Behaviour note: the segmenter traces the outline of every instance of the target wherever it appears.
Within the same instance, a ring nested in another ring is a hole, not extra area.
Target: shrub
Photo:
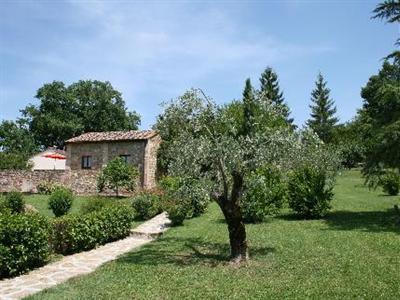
[[[186,203],[182,202],[178,202],[175,200],[165,200],[163,204],[163,207],[168,214],[168,216],[171,221],[171,225],[173,226],[177,226],[182,225],[184,220],[187,216],[188,215],[189,207]]]
[[[0,214],[3,213],[7,213],[11,212],[4,197],[1,194],[0,197]]]
[[[333,196],[333,185],[328,183],[328,173],[315,167],[309,166],[306,165],[297,169],[289,175],[288,190],[288,200],[289,206],[294,212],[303,217],[308,218],[314,218],[324,216],[330,208],[330,202]]]
[[[397,172],[390,170],[388,170],[380,180],[380,185],[381,185],[384,192],[392,196],[398,195],[399,194],[400,186],[400,176]]]
[[[121,157],[117,157],[112,160],[108,162],[106,167],[102,170],[97,179],[97,187],[100,192],[107,188],[113,189],[117,196],[119,196],[119,192],[121,188],[125,188],[129,191],[133,191],[137,183],[137,179],[139,175],[139,171],[135,167],[124,162]]]
[[[0,278],[18,275],[33,268],[40,266],[48,260],[50,253],[49,242],[49,223],[46,218],[38,214],[16,214],[0,213]]]
[[[23,212],[24,208],[24,202],[22,193],[21,193],[17,191],[10,191],[6,196],[6,205],[8,206],[12,213],[19,213]]]
[[[52,182],[48,181],[41,181],[37,186],[37,192],[40,194],[50,195],[51,194],[54,192],[56,188],[60,187],[60,185],[58,185]]]
[[[143,191],[134,197],[132,201],[132,206],[135,211],[135,218],[139,220],[147,220],[153,217],[162,211],[161,202],[160,196],[150,191]]]
[[[68,213],[72,205],[73,199],[73,195],[71,190],[63,187],[57,187],[51,195],[49,199],[49,207],[53,212],[56,217],[59,217]]]
[[[245,192],[242,199],[241,208],[245,222],[249,222],[253,223],[262,222],[267,215],[272,215],[278,212],[284,202],[286,194],[286,185],[279,170],[270,166],[266,166],[258,169],[247,177],[245,181]]]
[[[132,209],[125,205],[113,205],[94,212],[79,216],[69,215],[54,219],[52,226],[53,226],[51,243],[53,248],[56,253],[69,254],[91,249],[97,246],[128,236],[130,232],[134,213]]]
[[[202,215],[207,209],[210,199],[209,194],[206,189],[201,182],[195,179],[191,178],[185,178],[166,176],[160,182],[160,186],[165,192],[166,197],[170,199],[174,199],[179,202],[183,202],[186,207],[187,213],[187,218],[196,217]]]
[[[91,213],[102,209],[106,207],[109,207],[115,203],[114,201],[108,198],[104,197],[92,197],[94,198],[90,198],[82,205],[81,210],[82,213],[85,214]]]

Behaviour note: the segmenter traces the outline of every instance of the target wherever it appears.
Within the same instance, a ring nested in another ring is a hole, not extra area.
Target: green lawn
[[[33,205],[40,213],[47,216],[54,217],[54,215],[52,211],[48,207],[48,200],[49,196],[47,195],[27,195],[24,197],[25,203]],[[86,197],[75,197],[73,204],[71,208],[70,213],[75,214],[79,213],[80,209],[80,207],[89,199]]]
[[[51,217],[55,217],[52,211],[48,207],[48,201],[49,195],[25,195],[24,198],[25,203],[33,205],[41,214]],[[74,214],[80,214],[82,205],[87,202],[94,198],[93,197],[83,196],[76,196],[74,199],[71,209],[69,213]],[[110,197],[110,201],[125,201],[125,199],[118,199],[114,197]]]
[[[346,172],[339,177],[332,212],[323,220],[299,220],[287,213],[262,224],[247,226],[251,260],[247,266],[236,267],[229,264],[228,259],[229,251],[226,228],[220,212],[215,204],[211,205],[209,212],[202,217],[186,221],[183,227],[173,228],[158,240],[103,266],[91,274],[73,279],[54,288],[35,295],[30,299],[179,299],[183,298],[210,299],[248,299],[253,298],[266,299],[303,298],[320,299],[400,299],[400,229],[396,227],[392,208],[394,204],[400,202],[399,198],[384,196],[378,191],[370,191],[364,187],[358,171]]]

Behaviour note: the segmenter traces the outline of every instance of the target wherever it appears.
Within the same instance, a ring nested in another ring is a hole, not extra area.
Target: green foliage
[[[359,113],[360,118],[363,120],[364,136],[366,143],[366,162],[363,171],[363,173],[369,183],[373,184],[373,182],[380,173],[385,169],[400,169],[400,139],[400,61],[395,61],[392,63],[385,61],[381,69],[377,75],[371,76],[367,84],[362,90],[361,94],[364,100],[363,108]]]
[[[400,1],[398,0],[385,0],[377,5],[373,12],[374,13],[373,18],[385,19],[389,23],[399,23],[400,21]],[[394,59],[400,62],[400,51],[396,51],[392,52],[387,58],[396,58]],[[398,38],[395,44],[400,47],[400,38]]]
[[[13,214],[14,213],[19,213],[23,212],[24,208],[24,202],[22,193],[21,193],[17,191],[12,191],[8,193],[7,194],[5,198],[6,202],[6,204]]]
[[[112,200],[106,197],[92,197],[83,203],[80,210],[82,214],[86,214],[94,212],[113,205],[116,205],[115,201]]]
[[[153,217],[158,214],[162,211],[160,195],[151,191],[143,191],[135,196],[132,200],[132,206],[135,212],[135,219],[140,220],[147,220]]]
[[[324,216],[330,208],[330,202],[333,197],[333,185],[330,185],[327,179],[328,173],[312,166],[304,166],[295,170],[289,175],[288,188],[288,203],[290,208],[297,214],[302,217],[309,218],[316,218]]]
[[[117,196],[119,196],[119,192],[121,188],[125,188],[129,191],[133,191],[136,187],[137,181],[139,175],[139,171],[133,166],[129,165],[122,160],[124,159],[117,157],[107,163],[106,167],[102,169],[97,181],[97,185],[100,192],[104,190],[104,188],[108,188],[113,189]]]
[[[52,226],[52,232],[51,243],[53,248],[56,253],[69,254],[92,249],[100,245],[128,236],[130,232],[134,213],[132,209],[124,205],[117,205],[106,207],[100,210],[80,216],[73,215],[69,215],[54,219]]]
[[[183,224],[183,222],[187,216],[190,208],[190,206],[186,203],[182,201],[179,201],[168,198],[165,198],[163,205],[164,210],[167,212],[168,216],[171,221],[171,225],[174,226],[178,226]]]
[[[10,154],[18,155],[22,157],[26,160],[29,156],[38,151],[38,148],[36,144],[32,135],[27,127],[27,124],[23,120],[19,120],[15,122],[5,120],[0,123],[0,151]]]
[[[58,184],[50,181],[42,181],[36,186],[38,194],[48,195],[52,194],[58,187],[62,187]]]
[[[273,215],[277,213],[282,206],[285,200],[287,188],[280,171],[276,168],[269,166],[264,166],[249,174],[245,180],[245,191],[241,203],[241,207],[244,219],[246,222],[253,223],[262,222],[267,215]]]
[[[279,82],[277,73],[270,67],[267,67],[261,75],[260,79],[260,91],[261,97],[267,99],[265,100],[271,101],[271,104],[280,106],[283,110],[283,114],[288,123],[291,124],[293,123],[293,119],[289,117],[290,113],[290,110],[284,100],[283,93],[279,86]]]
[[[72,191],[70,189],[63,187],[56,187],[49,198],[49,207],[53,212],[56,217],[59,217],[64,215],[67,214],[71,207],[74,199]]]
[[[253,130],[256,105],[255,101],[254,90],[251,84],[251,82],[249,78],[245,80],[245,87],[243,93],[243,105],[244,119],[241,125],[242,125],[242,130],[239,134],[245,135],[249,135]]]
[[[181,202],[183,206],[186,206],[187,216],[189,218],[193,217],[197,217],[205,213],[210,202],[210,198],[209,194],[207,190],[207,185],[204,185],[201,181],[191,178],[184,178],[178,177],[166,176],[161,179],[159,183],[165,194],[163,198],[172,199],[177,202]]]
[[[199,91],[193,89],[186,92],[175,101],[172,101],[167,103],[163,103],[164,112],[157,117],[157,121],[154,127],[159,133],[162,141],[159,149],[157,153],[157,167],[159,175],[167,175],[168,170],[171,159],[169,157],[176,139],[183,133],[187,133],[194,134],[195,129],[190,125],[192,120],[200,110],[204,109],[205,105],[199,95]]]
[[[384,175],[380,178],[379,185],[382,186],[383,191],[388,194],[392,196],[398,195],[399,194],[400,186],[400,177],[399,173],[393,170],[386,170]]]
[[[0,170],[26,170],[31,168],[31,164],[28,162],[28,158],[24,155],[21,154],[11,153],[0,152]]]
[[[316,86],[314,90],[312,91],[311,96],[312,105],[310,106],[311,110],[311,118],[307,121],[307,125],[315,132],[323,142],[328,143],[332,141],[334,128],[338,121],[337,117],[335,117],[336,112],[336,108],[332,99],[329,99],[330,95],[330,90],[327,86],[327,83],[320,72],[315,83]]]
[[[139,115],[134,112],[128,112],[120,92],[116,91],[109,82],[94,81],[88,80],[82,80],[67,86],[63,82],[57,81],[43,85],[37,92],[36,97],[40,102],[38,106],[30,105],[23,110],[23,119],[29,126],[30,131],[34,136],[36,141],[43,147],[54,146],[62,147],[67,139],[84,132],[126,130],[137,129],[140,119]]]
[[[49,224],[46,218],[38,214],[14,214],[0,213],[0,278],[18,275],[31,269],[40,266],[48,260],[50,252],[49,243]]]
[[[364,127],[362,118],[358,116],[347,123],[336,126],[333,133],[333,137],[332,144],[335,145],[340,153],[342,165],[347,168],[351,168],[355,167],[359,164],[363,163],[365,159],[366,141],[364,137]]]
[[[5,213],[11,213],[11,211],[9,207],[5,198],[6,197],[3,197],[0,193],[0,214]]]
[[[257,93],[252,100],[250,87],[248,83],[244,95],[243,104],[233,103],[234,107],[230,110],[229,105],[218,106],[205,96],[201,108],[193,113],[185,125],[193,131],[184,131],[177,135],[168,152],[169,166],[169,175],[176,177],[197,179],[205,189],[207,195],[211,195],[223,212],[228,224],[229,236],[231,244],[231,256],[240,261],[247,258],[246,252],[245,231],[240,204],[244,189],[244,177],[264,164],[278,167],[286,172],[307,161],[312,161],[322,169],[330,167],[332,159],[327,154],[319,139],[310,133],[304,132],[294,132],[285,119],[280,108],[263,99]],[[179,110],[179,102],[173,104],[170,108]],[[197,100],[200,95],[192,95]]]

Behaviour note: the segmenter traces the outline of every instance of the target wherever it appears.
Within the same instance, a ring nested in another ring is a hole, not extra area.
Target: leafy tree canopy
[[[56,81],[46,84],[37,91],[36,98],[40,101],[39,105],[29,105],[22,111],[23,116],[36,140],[42,147],[55,146],[62,147],[65,140],[81,133],[93,131],[136,130],[140,122],[140,116],[135,112],[128,112],[123,99],[121,93],[114,89],[110,83],[106,82],[86,80],[82,80],[67,86],[62,82]]]
[[[28,169],[32,166],[28,165],[28,160],[31,155],[38,150],[38,146],[36,144],[32,135],[25,124],[20,120],[16,122],[12,121],[2,121],[0,125],[0,169]]]
[[[26,125],[20,120],[16,122],[4,120],[0,125],[0,152],[19,154],[26,156],[30,155],[38,150],[32,135],[29,131]]]
[[[281,170],[288,171],[300,164],[309,163],[316,164],[321,168],[325,167],[333,156],[328,153],[315,135],[304,132],[300,134],[293,132],[286,122],[285,118],[279,108],[253,94],[250,81],[247,81],[241,102],[237,101],[221,106],[216,105],[213,101],[198,90],[192,90],[185,94],[185,102],[180,98],[168,106],[165,113],[180,115],[188,106],[184,103],[190,103],[190,113],[185,114],[185,130],[179,131],[166,152],[166,157],[169,161],[169,174],[183,178],[192,178],[204,183],[204,185],[220,207],[225,217],[228,227],[232,260],[239,262],[248,258],[246,235],[241,208],[242,196],[245,188],[244,183],[245,176],[262,165],[266,164],[277,167]],[[325,159],[317,159],[317,155],[322,155]]]
[[[106,167],[102,170],[98,178],[97,184],[100,192],[107,188],[112,189],[116,194],[116,196],[119,196],[119,192],[121,188],[125,188],[129,191],[133,191],[135,188],[137,183],[137,179],[139,175],[139,171],[135,167],[124,162],[122,158],[116,157],[107,163]]]
[[[364,100],[363,108],[359,113],[364,123],[364,134],[367,140],[366,166],[365,164],[364,172],[370,180],[375,175],[379,175],[383,168],[395,168],[400,169],[400,67],[400,61],[395,60],[391,64],[387,59],[378,74],[371,77],[366,86],[361,90],[361,95]]]

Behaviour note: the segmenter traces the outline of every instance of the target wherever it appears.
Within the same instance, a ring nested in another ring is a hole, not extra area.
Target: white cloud
[[[123,92],[128,104],[143,114],[149,114],[148,103],[142,103],[146,100],[153,106],[165,99],[140,99],[148,90],[157,89],[159,94],[173,95],[193,86],[218,73],[241,72],[244,77],[261,66],[287,60],[296,60],[306,56],[327,52],[333,50],[325,45],[307,46],[293,44],[272,36],[267,36],[250,25],[244,27],[228,9],[220,9],[197,5],[191,6],[184,3],[162,2],[146,3],[99,1],[70,1],[70,7],[62,21],[68,30],[59,34],[50,47],[43,47],[40,51],[27,58],[26,53],[20,53],[21,58],[28,60],[36,67],[31,71],[43,80],[90,79],[110,80],[115,87]],[[39,18],[51,18],[51,22],[58,23],[54,17],[42,14]],[[130,102],[133,98],[136,102]]]

